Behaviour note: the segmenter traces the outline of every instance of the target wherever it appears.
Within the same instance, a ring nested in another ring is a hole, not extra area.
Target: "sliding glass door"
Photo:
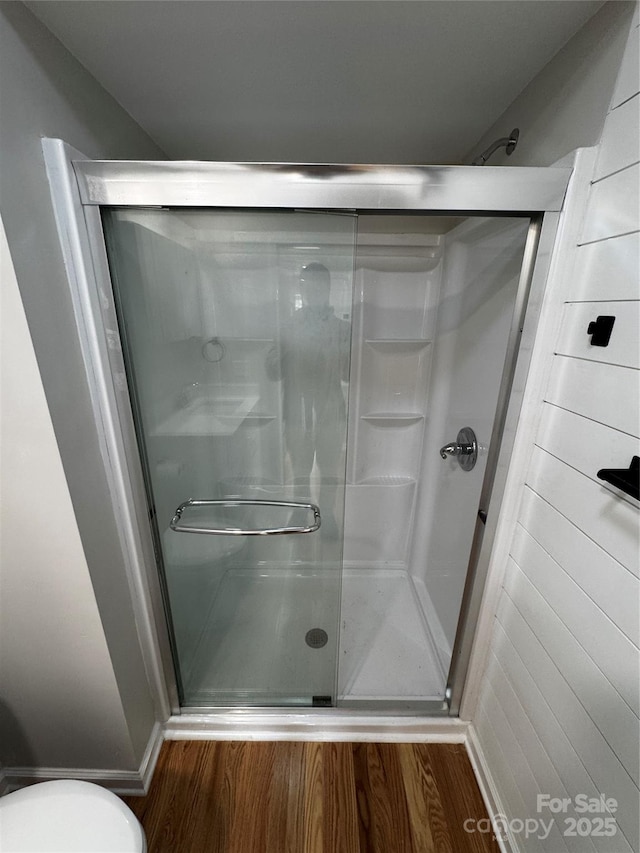
[[[335,703],[344,513],[346,436],[355,232],[355,216],[318,213],[196,209],[146,209],[103,207],[103,223],[151,518],[183,706],[328,705]]]

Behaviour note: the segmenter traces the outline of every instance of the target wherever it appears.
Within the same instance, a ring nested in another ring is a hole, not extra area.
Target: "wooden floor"
[[[463,745],[452,744],[413,744],[169,741],[163,745],[148,797],[129,797],[126,801],[144,825],[150,853],[432,853],[483,853],[500,850],[490,833],[466,833],[463,826],[466,819],[488,817]]]

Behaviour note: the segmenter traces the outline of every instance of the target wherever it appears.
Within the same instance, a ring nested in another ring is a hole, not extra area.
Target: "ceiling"
[[[601,6],[602,1],[568,0],[416,0],[295,0],[281,3],[270,0],[131,0],[47,1],[26,4],[149,134],[171,159],[188,159],[376,163],[458,163],[546,63]]]

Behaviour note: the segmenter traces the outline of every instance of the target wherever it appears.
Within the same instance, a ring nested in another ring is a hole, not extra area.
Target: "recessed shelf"
[[[414,354],[419,352],[429,346],[431,341],[427,339],[420,339],[416,338],[410,339],[391,338],[387,339],[366,339],[365,343],[373,349],[378,352],[389,354]]]
[[[362,415],[361,419],[373,425],[383,427],[399,427],[408,426],[424,419],[424,414],[416,412],[403,412],[399,413],[387,412],[375,412]]]

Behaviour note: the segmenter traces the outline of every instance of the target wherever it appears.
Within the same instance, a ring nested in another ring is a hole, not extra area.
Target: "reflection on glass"
[[[342,383],[348,382],[349,366],[350,323],[337,317],[330,301],[331,277],[328,268],[316,261],[303,266],[300,275],[300,303],[282,330],[280,342],[268,352],[266,367],[268,376],[282,382],[282,411],[284,439],[292,474],[292,481],[298,488],[299,495],[316,498],[323,509],[322,537],[334,539],[338,538],[336,495],[343,481],[344,463],[344,445],[335,439],[346,431],[346,406]],[[315,463],[319,484],[318,495],[312,493],[311,478]]]

